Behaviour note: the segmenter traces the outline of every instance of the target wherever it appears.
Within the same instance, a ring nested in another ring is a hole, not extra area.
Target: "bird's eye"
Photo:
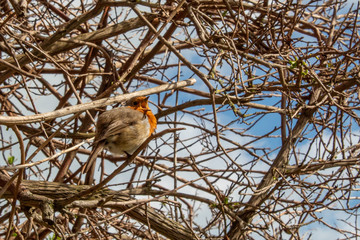
[[[133,105],[138,105],[140,103],[136,101],[135,102],[134,100]]]

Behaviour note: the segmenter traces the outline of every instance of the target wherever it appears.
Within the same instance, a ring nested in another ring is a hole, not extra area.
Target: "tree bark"
[[[61,205],[62,200],[70,197],[90,188],[92,186],[84,185],[68,185],[63,183],[53,182],[23,180],[21,186],[18,199],[23,207],[41,207],[45,201],[53,201],[54,211],[60,211],[65,208],[74,207],[88,207],[92,208],[97,207],[108,207],[122,212],[126,212],[126,215],[146,225],[150,225],[152,229],[170,239],[179,239],[181,240],[196,239],[191,230],[176,222],[158,213],[152,208],[145,205],[148,203],[136,203],[136,199],[120,191],[116,191],[105,188],[86,196],[82,197],[75,201],[67,205]],[[2,198],[13,198],[13,194],[12,190],[14,186],[10,186],[4,193]],[[7,177],[2,174],[0,182],[3,186]],[[132,201],[132,204],[123,204],[121,203]]]

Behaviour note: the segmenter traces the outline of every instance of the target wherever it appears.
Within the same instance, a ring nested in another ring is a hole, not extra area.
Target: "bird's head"
[[[137,109],[148,110],[150,109],[148,105],[148,101],[149,97],[147,96],[138,96],[140,97],[135,97],[127,101],[126,105],[132,108]]]

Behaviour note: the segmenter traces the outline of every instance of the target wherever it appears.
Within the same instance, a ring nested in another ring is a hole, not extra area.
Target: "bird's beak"
[[[147,107],[148,109],[148,102],[149,96],[147,96],[144,98],[144,102],[143,100],[141,104],[142,106],[142,107],[146,109]]]

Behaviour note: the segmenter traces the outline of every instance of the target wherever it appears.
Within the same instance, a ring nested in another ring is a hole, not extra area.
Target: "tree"
[[[43,1],[2,1],[0,80],[2,155],[0,178],[0,233],[2,238],[13,239],[77,238],[122,239],[298,239],[329,236],[348,239],[358,237],[359,117],[359,43],[358,39],[359,5],[346,1],[166,1]],[[112,156],[105,151],[97,158],[97,168],[92,181],[86,181],[81,169],[91,150],[94,125],[99,112],[115,107],[134,95],[150,95],[151,106],[159,122],[157,132],[130,157]]]

